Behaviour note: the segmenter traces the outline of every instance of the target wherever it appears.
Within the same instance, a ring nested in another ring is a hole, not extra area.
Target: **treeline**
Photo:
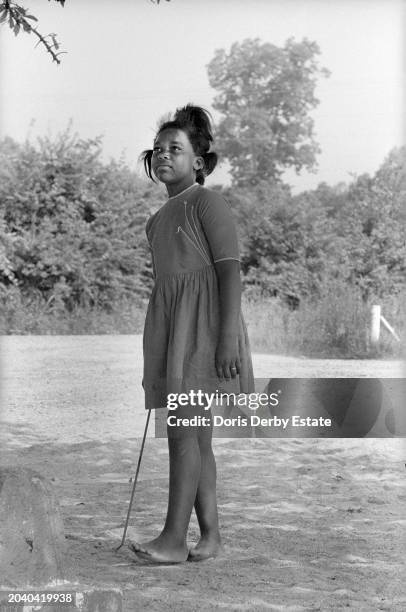
[[[146,297],[152,276],[149,254],[144,234],[144,224],[157,202],[153,185],[139,180],[122,161],[101,162],[101,139],[82,140],[67,130],[52,141],[48,138],[40,139],[36,147],[29,143],[19,144],[7,137],[0,145],[0,287],[4,298],[15,288],[26,297],[40,297],[54,307],[71,309],[78,305],[111,309],[114,304],[127,297],[137,299]]]
[[[393,149],[373,176],[361,175],[348,184],[333,186],[322,183],[316,189],[292,196],[287,185],[263,182],[249,189],[228,189],[226,194],[238,216],[242,249],[242,261],[245,286],[254,294],[282,297],[296,305],[304,298],[318,300],[335,286],[348,286],[356,288],[364,301],[379,300],[398,295],[405,290],[406,260],[405,224],[406,218],[406,147]]]
[[[35,146],[29,142],[19,144],[8,137],[0,142],[0,293],[3,316],[13,319],[13,308],[41,304],[49,312],[69,313],[80,307],[107,312],[120,310],[120,304],[130,303],[143,308],[153,282],[149,251],[144,230],[147,218],[165,199],[162,188],[137,176],[122,160],[105,163],[101,160],[102,144],[100,139],[81,139],[68,130],[54,139],[41,138]],[[304,301],[317,303],[327,295],[343,292],[345,288],[354,289],[365,302],[399,296],[404,289],[406,250],[405,243],[406,147],[392,150],[374,176],[362,175],[347,185],[329,186],[321,183],[317,189],[293,196],[287,184],[262,182],[252,187],[237,186],[223,190],[234,211],[239,229],[245,295],[253,300],[276,297],[293,309]]]

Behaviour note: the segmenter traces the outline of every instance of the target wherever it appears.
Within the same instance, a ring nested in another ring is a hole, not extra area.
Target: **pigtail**
[[[152,175],[151,161],[152,161],[153,150],[151,149],[147,149],[142,152],[139,158],[139,161],[143,162],[144,169],[147,176],[154,182],[156,182]]]
[[[216,166],[218,158],[217,153],[213,152],[209,152],[202,155],[204,162],[204,167],[196,172],[196,182],[204,186],[205,179],[214,169]]]
[[[203,157],[204,162],[205,166],[204,171],[206,176],[212,173],[216,166],[218,161],[218,156],[216,152],[212,151],[204,154]]]
[[[200,169],[196,171],[196,182],[201,185],[204,185],[205,179],[205,173],[204,169]]]

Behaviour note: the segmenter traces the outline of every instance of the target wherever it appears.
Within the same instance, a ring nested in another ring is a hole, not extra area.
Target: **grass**
[[[99,307],[76,306],[71,312],[59,304],[49,306],[44,300],[39,298],[25,299],[15,294],[3,304],[0,320],[0,334],[5,335],[11,334],[20,335],[82,335],[105,334],[134,334],[142,332],[146,308],[146,302],[140,302],[125,300],[113,305],[108,311]]]
[[[402,342],[397,342],[382,325],[379,345],[373,346],[370,341],[369,333],[372,302],[366,305],[354,290],[341,288],[339,292],[331,291],[317,301],[301,301],[300,306],[297,310],[290,310],[281,300],[274,298],[252,301],[247,299],[243,300],[243,311],[247,324],[251,347],[254,352],[267,352],[279,354],[311,356],[315,357],[368,358],[389,356],[400,357],[405,354],[406,338],[405,320],[406,310],[406,296],[381,301],[382,313],[395,329]]]
[[[382,313],[403,340],[398,343],[382,325],[379,346],[372,346],[369,339],[370,312],[372,303],[365,304],[354,289],[346,287],[331,287],[319,301],[301,301],[299,309],[292,310],[278,298],[249,299],[243,296],[243,311],[253,352],[325,357],[366,358],[390,356],[402,357],[406,344],[406,295],[381,299]],[[3,302],[0,320],[0,334],[68,335],[93,334],[133,334],[142,333],[147,303],[128,300],[113,304],[109,312],[100,308],[77,307],[72,311],[65,310],[60,304],[48,305],[39,297],[28,300],[13,292]]]

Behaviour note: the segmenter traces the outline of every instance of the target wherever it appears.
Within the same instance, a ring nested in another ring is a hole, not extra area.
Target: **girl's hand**
[[[237,349],[237,342],[235,337],[224,337],[219,340],[216,351],[215,360],[215,365],[218,377],[228,380],[232,378],[234,379],[240,372],[241,365]]]

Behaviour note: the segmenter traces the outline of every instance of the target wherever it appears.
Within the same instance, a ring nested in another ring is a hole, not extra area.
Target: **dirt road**
[[[19,436],[19,444],[31,443],[41,440],[57,441],[66,443],[90,440],[107,440],[141,436],[145,419],[143,390],[141,385],[142,375],[142,336],[9,336],[1,338],[0,351],[2,420],[14,424],[24,425],[24,436]],[[264,354],[253,354],[254,373],[262,390],[269,378],[375,377],[380,378],[398,378],[404,376],[404,365],[402,361],[366,360],[311,359]]]
[[[147,567],[137,561],[127,547],[114,551],[121,537],[145,415],[141,384],[141,340],[139,336],[3,337],[1,347],[2,442],[0,464],[30,466],[51,480],[61,507],[69,547],[66,562],[73,579],[82,585],[119,587],[123,592],[124,612],[143,610],[188,612],[222,610],[291,612],[353,610],[403,612],[406,608],[404,570],[405,440],[401,439],[218,439],[214,441],[218,470],[218,496],[221,530],[226,552],[221,557],[202,563],[187,563],[176,566]],[[148,439],[129,534],[131,538],[145,540],[157,535],[166,512],[168,459],[165,439]],[[390,378],[403,376],[403,363],[389,361],[309,360],[267,355],[253,355],[256,377],[371,377]],[[193,515],[189,533],[190,544],[198,539],[198,525]]]

